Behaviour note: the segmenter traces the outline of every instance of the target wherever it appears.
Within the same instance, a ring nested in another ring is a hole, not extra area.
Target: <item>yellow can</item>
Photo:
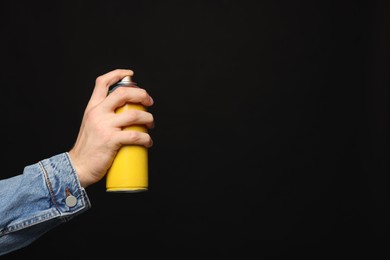
[[[106,176],[106,192],[139,192],[148,190],[148,151],[146,147],[139,145],[127,145],[120,148]],[[124,111],[134,109],[146,111],[145,107],[139,104],[127,104],[116,110],[116,113],[120,113]],[[119,82],[110,90],[113,91],[118,86],[135,86],[135,82],[132,82],[130,77],[126,77]],[[144,132],[148,132],[146,126],[135,125],[124,128],[123,130],[132,130]]]

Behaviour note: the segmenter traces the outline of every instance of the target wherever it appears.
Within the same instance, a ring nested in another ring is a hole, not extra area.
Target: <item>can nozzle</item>
[[[132,76],[126,76],[119,82],[122,83],[133,83],[131,77]]]
[[[112,92],[117,88],[121,86],[129,86],[138,87],[136,82],[132,81],[132,80],[131,76],[126,76],[123,78],[115,84],[109,87],[109,89],[108,94]]]

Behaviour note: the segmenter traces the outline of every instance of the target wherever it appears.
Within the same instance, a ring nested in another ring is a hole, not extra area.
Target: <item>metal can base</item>
[[[107,192],[126,193],[135,193],[144,192],[148,190],[147,188],[124,188],[120,187],[122,188],[107,188],[106,191]]]

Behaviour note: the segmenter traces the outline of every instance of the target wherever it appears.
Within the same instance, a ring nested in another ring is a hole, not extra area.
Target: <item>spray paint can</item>
[[[148,152],[146,147],[139,145],[125,145],[120,148],[106,176],[106,192],[126,192],[131,193],[144,191],[148,191]],[[113,85],[109,89],[109,94],[119,87],[138,87],[136,83],[132,81],[131,76],[126,76],[120,81]],[[146,108],[140,104],[127,103],[127,104],[117,109],[115,112],[118,113],[129,110],[134,109],[146,111]],[[146,126],[136,125],[132,125],[121,130],[134,130],[136,131],[147,132]]]

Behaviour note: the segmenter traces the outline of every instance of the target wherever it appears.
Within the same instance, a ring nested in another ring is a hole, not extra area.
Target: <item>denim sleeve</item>
[[[25,167],[22,174],[6,179],[0,180],[0,256],[2,255],[29,245],[45,233],[60,224],[70,220],[77,215],[87,210],[91,207],[89,199],[85,191],[81,186],[76,173],[69,156],[68,153],[61,153],[33,164]]]

